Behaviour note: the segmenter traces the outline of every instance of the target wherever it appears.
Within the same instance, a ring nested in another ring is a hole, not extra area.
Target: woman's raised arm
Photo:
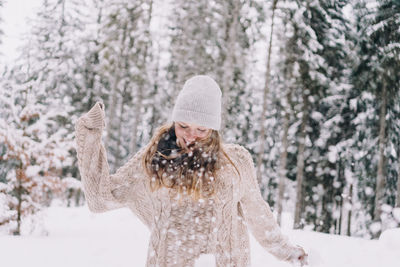
[[[150,206],[146,204],[149,200],[148,191],[145,182],[144,172],[142,170],[141,164],[142,151],[140,151],[128,161],[125,165],[118,169],[116,173],[112,175],[109,174],[109,167],[105,149],[101,139],[103,130],[105,125],[104,112],[104,105],[99,102],[93,106],[89,112],[79,118],[76,123],[75,128],[76,148],[79,168],[84,189],[85,196],[89,209],[93,212],[103,212],[122,207],[129,207],[134,211],[143,222],[147,224],[150,217]]]

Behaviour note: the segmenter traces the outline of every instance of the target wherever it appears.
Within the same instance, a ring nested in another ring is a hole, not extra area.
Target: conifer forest
[[[148,142],[157,128],[167,123],[176,97],[185,80],[196,74],[207,74],[214,78],[223,92],[222,135],[223,142],[243,145],[252,153],[261,193],[273,210],[279,223],[283,211],[293,214],[295,228],[333,234],[375,239],[385,230],[400,227],[400,0],[392,0],[86,0],[43,0],[37,12],[30,17],[29,27],[17,59],[7,64],[0,63],[0,232],[19,235],[22,221],[50,205],[56,199],[69,207],[85,205],[85,201],[78,168],[75,147],[74,126],[77,119],[99,101],[105,103],[106,125],[103,137],[111,172],[115,171]],[[3,24],[0,16],[0,44]]]

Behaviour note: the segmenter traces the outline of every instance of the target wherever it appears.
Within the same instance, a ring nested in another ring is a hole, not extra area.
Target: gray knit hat
[[[221,90],[216,82],[211,77],[203,75],[199,75],[193,77],[186,81],[177,98],[172,114],[172,121],[179,121],[196,124],[216,130],[220,130],[221,118]]]

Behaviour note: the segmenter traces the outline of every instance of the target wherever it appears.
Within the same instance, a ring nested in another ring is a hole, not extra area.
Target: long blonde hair
[[[176,144],[175,125],[165,125],[159,128],[153,137],[144,153],[143,160],[143,165],[150,179],[150,185],[152,192],[163,187],[170,188],[177,194],[181,194],[190,196],[195,200],[209,197],[215,194],[215,188],[216,172],[220,167],[221,155],[225,154],[222,149],[221,140],[219,132],[213,129],[207,138],[195,142],[195,143],[188,152],[178,147]]]

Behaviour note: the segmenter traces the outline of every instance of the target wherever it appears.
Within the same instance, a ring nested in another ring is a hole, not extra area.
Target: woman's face
[[[190,123],[182,122],[175,122],[175,132],[177,139],[177,144],[182,148],[187,149],[189,145],[193,144],[196,141],[208,138],[211,133],[212,129],[202,126]]]

